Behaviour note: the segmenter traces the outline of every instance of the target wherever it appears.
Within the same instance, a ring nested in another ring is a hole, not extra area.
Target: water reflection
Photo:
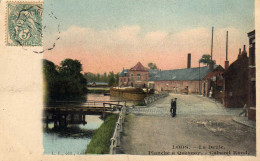
[[[80,118],[81,112],[79,114],[80,121],[77,122],[77,115],[73,116],[74,123],[71,122],[71,116],[56,116],[59,120],[58,125],[64,123],[62,122],[66,120],[65,126],[54,126],[55,121],[51,119],[56,118],[46,114],[43,116],[44,121],[48,117],[51,121],[47,123],[45,122],[43,124],[43,138],[44,154],[59,154],[63,155],[84,154],[88,144],[98,128],[102,124],[103,120],[100,117],[100,115],[85,115],[85,117],[81,116]],[[87,94],[84,99],[78,100],[71,100],[50,102],[46,107],[64,107],[83,106],[87,106],[86,100],[91,102],[91,101],[126,101],[125,99],[121,98],[108,96],[103,94]],[[136,101],[127,101],[126,104],[127,106],[131,106],[136,103],[139,103]],[[87,122],[87,124],[83,125],[84,122]],[[123,105],[124,102],[119,103]],[[64,117],[68,119],[61,118]]]
[[[44,132],[51,134],[57,134],[57,136],[61,137],[65,137],[82,138],[90,138],[95,134],[96,130],[87,129],[83,129],[78,126],[73,125],[73,126],[66,127],[44,128]]]
[[[103,122],[99,117],[101,117],[97,115],[93,115],[89,116],[87,115],[85,120],[89,123],[85,125],[85,126],[81,124],[79,125],[68,125],[66,128],[62,127],[58,127],[54,128],[54,124],[52,123],[49,124],[49,128],[47,130],[46,125],[43,125],[43,138],[44,154],[59,155],[69,155],[80,154],[84,154],[88,144],[98,128]]]

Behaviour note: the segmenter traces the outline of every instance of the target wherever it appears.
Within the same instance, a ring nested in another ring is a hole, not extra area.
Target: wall
[[[119,90],[110,90],[111,97],[112,96],[117,97],[121,97],[127,99],[127,100],[131,100],[135,101],[142,100],[148,95],[146,94],[141,94],[129,92],[127,92]]]
[[[130,86],[129,83],[129,77],[125,76],[123,77],[119,77],[119,86]]]
[[[248,103],[248,57],[244,56],[238,59],[233,63],[232,63],[228,69],[224,74],[225,80],[225,104],[224,102],[225,107],[232,108],[241,108],[246,104]]]
[[[155,90],[160,91],[173,91],[175,86],[176,88],[177,86],[177,92],[179,92],[183,91],[186,87],[187,85],[189,88],[189,93],[198,93],[199,91],[199,81],[156,81],[154,82],[155,86]]]
[[[148,73],[148,71],[131,71],[130,69],[129,74],[129,84],[130,86],[133,85],[133,87],[138,87],[140,88],[147,87]],[[138,80],[137,75],[140,74],[141,78],[142,79]],[[133,77],[130,76],[133,75]]]

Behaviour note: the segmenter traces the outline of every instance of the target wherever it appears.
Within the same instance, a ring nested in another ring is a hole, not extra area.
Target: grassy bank
[[[119,116],[115,114],[111,114],[106,118],[104,122],[99,128],[91,140],[87,147],[86,154],[107,154],[109,153],[110,143],[111,143],[110,140],[113,134],[116,123],[118,117]]]

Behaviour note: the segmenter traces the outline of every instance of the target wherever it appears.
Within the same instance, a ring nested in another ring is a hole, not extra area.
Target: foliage
[[[148,67],[151,69],[158,69],[155,63],[150,62],[149,64],[148,62]]]
[[[97,74],[92,73],[88,72],[89,73],[84,73],[84,77],[86,78],[88,82],[107,82],[109,86],[116,86],[118,83],[119,78],[118,77],[119,74],[118,73],[116,74],[112,73],[114,72],[109,72],[108,76],[106,72],[102,74],[97,73]]]
[[[110,86],[114,86],[115,84],[115,76],[113,72],[110,72],[108,76],[108,85]]]
[[[118,115],[112,114],[106,118],[104,122],[99,128],[96,133],[92,138],[90,143],[89,143],[87,147],[86,154],[108,154],[109,152],[110,142],[111,144],[110,139],[112,138],[113,134],[117,119],[118,119]]]
[[[209,54],[206,54],[202,55],[202,57],[199,61],[199,63],[202,63],[207,65],[208,66],[210,62],[211,61],[211,56]],[[215,60],[212,60],[213,62],[214,65],[216,63]]]
[[[82,65],[81,64],[78,60],[66,59],[65,60],[61,62],[60,66],[54,66],[56,65],[52,62],[48,60],[43,60],[43,72],[45,77],[47,93],[47,97],[51,98],[52,99],[65,99],[71,97],[76,97],[83,94],[87,92],[86,86],[87,82],[83,75],[81,73],[82,69]]]

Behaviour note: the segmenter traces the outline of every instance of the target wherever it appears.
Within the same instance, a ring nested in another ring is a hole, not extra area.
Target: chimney
[[[190,68],[191,66],[191,53],[188,53],[187,66],[187,68]]]
[[[214,27],[212,27],[212,32],[211,45],[211,58],[209,64],[209,68],[211,72],[213,69],[213,64],[214,66],[212,58],[213,56],[213,39]]]
[[[247,56],[246,47],[246,45],[244,45],[244,50],[243,48],[242,56]]]
[[[239,48],[239,53],[238,58],[242,57],[241,56],[241,48]]]
[[[228,32],[227,30],[226,41],[226,57],[225,66],[225,70],[227,70],[229,66],[228,55]]]
[[[225,70],[227,70],[229,66],[229,61],[227,61],[229,60],[225,61]]]

